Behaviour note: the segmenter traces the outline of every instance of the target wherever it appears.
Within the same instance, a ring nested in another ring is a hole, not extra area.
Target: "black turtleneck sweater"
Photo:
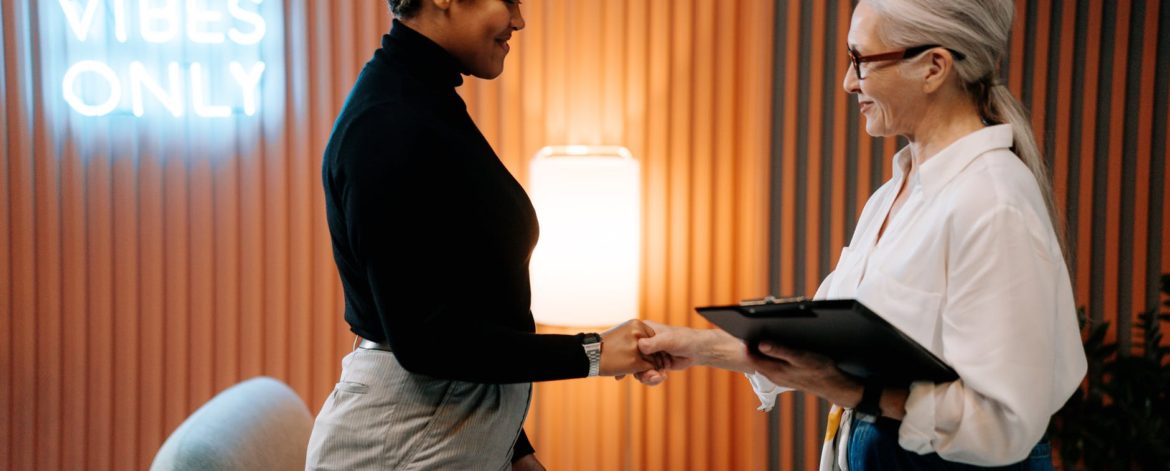
[[[354,333],[366,339],[389,343],[401,365],[409,371],[439,378],[486,383],[513,383],[585,377],[589,367],[579,336],[536,334],[530,307],[529,259],[539,233],[534,210],[521,185],[512,177],[473,122],[455,88],[462,84],[460,64],[439,45],[395,20],[390,32],[361,72],[335,124],[323,161],[324,194],[334,257],[344,289],[345,318]],[[517,453],[528,445],[522,434]]]

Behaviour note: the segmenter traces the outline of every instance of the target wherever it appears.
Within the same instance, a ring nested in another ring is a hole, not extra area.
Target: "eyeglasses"
[[[901,50],[863,56],[854,49],[850,48],[847,51],[852,68],[857,75],[858,80],[863,80],[861,64],[869,62],[878,62],[885,61],[902,60],[915,57],[930,49],[943,47],[939,45],[923,45],[908,48]],[[948,48],[957,61],[965,59],[965,55],[957,51],[952,50]]]

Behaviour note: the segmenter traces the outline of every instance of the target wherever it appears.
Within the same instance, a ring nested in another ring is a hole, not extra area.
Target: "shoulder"
[[[1040,189],[1034,176],[1024,163],[1010,150],[1000,149],[987,152],[977,157],[950,182],[939,194],[939,198],[960,215],[976,216],[992,208],[1007,206],[1035,211],[1040,210],[1046,211]]]
[[[1045,201],[1035,177],[1018,156],[1009,150],[1001,149],[987,152],[975,159],[946,186],[937,196],[946,213],[952,233],[960,237],[986,231],[993,231],[1001,233],[1026,233],[1040,246],[1050,245],[1054,237]]]
[[[372,61],[360,73],[339,114],[331,134],[328,151],[347,153],[359,152],[364,155],[376,150],[378,154],[396,153],[399,149],[425,146],[443,133],[438,129],[445,121],[438,113],[450,107],[450,98],[425,87],[401,73],[387,69],[385,65]]]
[[[398,166],[419,163],[429,147],[436,146],[440,133],[436,128],[437,119],[425,107],[400,99],[381,100],[357,103],[349,102],[338,117],[328,142],[325,154],[325,165],[334,167],[367,169],[373,166]]]

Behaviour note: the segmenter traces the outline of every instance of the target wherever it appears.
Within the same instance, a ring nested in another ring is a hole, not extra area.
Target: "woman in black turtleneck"
[[[335,124],[323,161],[325,201],[334,254],[345,293],[345,319],[361,342],[343,361],[342,378],[317,417],[308,452],[308,469],[508,469],[542,469],[522,428],[534,381],[636,373],[655,367],[637,352],[636,339],[654,334],[639,321],[630,321],[601,334],[537,335],[530,311],[529,258],[538,236],[537,219],[526,193],[501,162],[473,122],[456,90],[465,74],[491,80],[501,74],[511,35],[525,26],[516,0],[389,0],[397,20],[359,76]]]

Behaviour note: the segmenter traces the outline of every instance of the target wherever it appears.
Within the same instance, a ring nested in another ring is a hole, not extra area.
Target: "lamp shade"
[[[638,316],[640,263],[641,215],[640,171],[638,163],[623,146],[564,146],[543,148],[533,159],[530,169],[529,190],[539,219],[540,235],[530,266],[533,314],[538,323],[559,326],[608,326]]]

